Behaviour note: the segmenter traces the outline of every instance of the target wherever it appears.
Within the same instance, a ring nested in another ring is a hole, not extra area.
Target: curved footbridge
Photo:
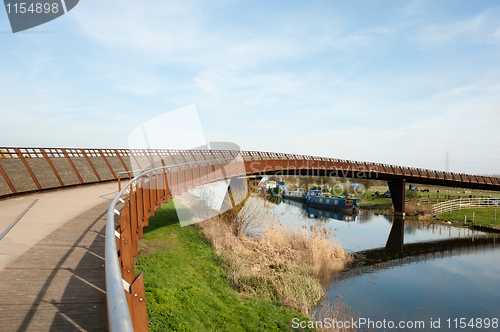
[[[234,207],[243,201],[230,190],[241,185],[241,179],[250,176],[259,177],[272,174],[308,176],[336,176],[388,180],[396,212],[404,212],[404,183],[409,182],[491,190],[500,190],[500,178],[453,173],[407,167],[320,157],[265,152],[220,150],[135,150],[99,149],[11,148],[0,148],[0,224],[3,237],[0,241],[0,312],[2,331],[102,331],[108,328],[112,331],[147,331],[147,318],[142,277],[134,274],[133,257],[137,255],[137,240],[142,238],[142,229],[148,225],[148,219],[161,204],[181,193],[208,183],[224,181],[228,184],[226,199]],[[115,180],[124,185],[118,196]]]

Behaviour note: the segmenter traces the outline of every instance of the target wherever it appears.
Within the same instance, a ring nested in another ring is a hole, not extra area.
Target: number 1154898
[[[59,9],[58,3],[33,3],[29,4],[23,3],[17,3],[11,4],[6,4],[8,14],[13,13],[17,14],[18,13],[22,14],[27,13],[36,13],[40,14],[43,13],[47,14],[52,12],[53,13],[58,13]]]
[[[499,324],[498,318],[491,318],[493,319],[487,318],[474,318],[470,319],[462,318],[455,318],[453,319],[449,318],[445,320],[447,321],[448,328],[461,329],[470,328],[468,329],[475,328],[479,329],[484,328],[498,328]]]

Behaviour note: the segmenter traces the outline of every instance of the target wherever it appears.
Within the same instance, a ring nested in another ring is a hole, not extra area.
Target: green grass
[[[212,247],[207,242],[199,229],[193,226],[180,227],[172,200],[154,213],[155,217],[149,218],[149,227],[144,229],[144,239],[139,241],[140,253],[136,263],[136,273],[144,271],[146,298],[150,331],[290,331],[292,319],[297,317],[301,320],[308,320],[298,312],[293,312],[279,304],[252,297],[245,297],[237,293],[232,287]]]
[[[440,202],[452,199],[465,198],[469,198],[470,195],[473,198],[481,198],[496,197],[500,197],[500,192],[488,191],[473,189],[456,188],[448,187],[437,187],[432,186],[418,185],[418,191],[409,192],[411,191],[407,190],[406,199],[412,198],[419,199],[419,198],[426,199],[430,199],[436,202],[439,200]],[[422,189],[429,189],[429,192],[421,192]]]
[[[495,223],[495,208],[478,208],[474,209],[464,209],[440,214],[438,217],[440,220],[456,222],[464,222],[464,216],[467,216],[467,223],[472,222],[473,218],[473,211],[474,213],[474,224],[479,225],[500,225],[500,208],[496,208],[497,210],[497,217]]]
[[[500,197],[500,192],[481,191],[477,190],[442,187],[430,187],[430,192],[422,192],[418,191],[414,192],[406,191],[406,200],[432,199],[432,204],[439,202],[447,201],[449,196],[450,199],[467,198],[470,196],[477,198],[484,197],[484,198],[493,197]],[[381,209],[392,208],[392,202],[391,198],[387,198],[373,197],[371,196],[375,190],[371,190],[360,196],[362,200],[358,205],[366,209]],[[382,193],[389,188],[374,188],[379,190]],[[419,186],[419,189],[426,189],[426,186]],[[463,194],[464,190],[467,194]]]
[[[376,208],[388,209],[392,208],[392,199],[390,198],[383,198],[379,197],[371,196],[374,192],[375,191],[367,191],[366,193],[360,196],[361,200],[361,202],[357,204],[362,208],[369,209],[378,209]]]

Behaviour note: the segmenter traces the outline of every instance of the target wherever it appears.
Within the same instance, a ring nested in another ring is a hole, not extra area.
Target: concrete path
[[[0,256],[2,267],[0,271],[0,331],[107,331],[107,320],[104,269],[104,238],[107,207],[117,191],[117,183],[111,183],[27,196],[0,202],[0,233],[34,200],[38,199],[34,206],[28,211],[0,242]]]

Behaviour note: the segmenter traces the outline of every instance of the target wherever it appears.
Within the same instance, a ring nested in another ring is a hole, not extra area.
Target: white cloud
[[[8,58],[1,60],[0,88],[6,92],[3,100],[5,129],[0,135],[7,142],[29,142],[36,132],[52,145],[65,145],[69,142],[92,142],[96,146],[125,146],[127,133],[138,124],[166,111],[193,104],[197,106],[208,140],[232,141],[247,149],[283,151],[429,167],[441,167],[443,150],[462,149],[471,155],[499,153],[500,147],[490,144],[476,148],[477,142],[499,138],[497,132],[500,78],[498,62],[500,31],[495,8],[477,10],[470,13],[438,12],[429,14],[432,1],[415,1],[399,11],[395,5],[383,8],[384,18],[369,14],[346,14],[340,6],[317,3],[305,5],[296,3],[266,8],[235,1],[151,1],[142,4],[89,0],[81,4],[64,19],[72,24],[71,33],[42,39],[23,36],[23,44],[9,44]],[[74,39],[76,43],[64,48],[62,43]],[[16,130],[14,124],[21,123],[23,128]]]
[[[415,0],[410,3],[401,9],[400,9],[396,12],[398,12],[403,16],[413,16],[422,13],[422,9],[427,2],[428,1],[422,0]]]
[[[497,22],[498,13],[494,12],[486,11],[469,18],[460,20],[436,24],[432,24],[422,27],[414,40],[426,46],[435,47],[437,46],[442,47],[451,42],[458,42],[462,43],[466,42],[471,43],[488,43],[488,41],[494,33],[492,29],[498,28],[499,24]]]

